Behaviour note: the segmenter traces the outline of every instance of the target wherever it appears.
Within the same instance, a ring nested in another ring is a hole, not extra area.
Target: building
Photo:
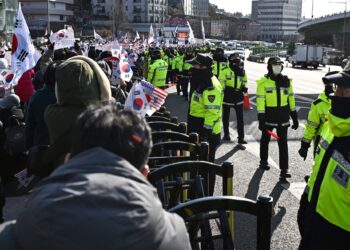
[[[257,3],[252,2],[252,5],[258,5],[258,16],[257,20],[260,25],[261,23],[261,40],[272,42],[281,41],[289,42],[287,41],[295,40],[298,35],[297,30],[298,23],[301,19],[302,9],[302,0],[258,0]]]
[[[113,22],[113,3],[114,5],[114,10],[115,22],[117,22],[124,19],[125,14],[125,22],[129,28],[145,33],[149,31],[150,23],[154,23],[154,27],[162,26],[166,18],[168,11],[168,0],[99,0],[92,0],[92,7],[94,20],[93,22],[94,26],[98,29],[104,27],[111,27]]]
[[[209,15],[209,10],[208,12],[209,6],[209,0],[192,0],[193,15],[197,17],[208,17]]]
[[[16,0],[0,0],[0,33],[1,39],[10,40],[12,34],[14,30],[14,25],[17,13],[18,5],[18,1]]]
[[[47,27],[50,30],[56,31],[63,28],[65,24],[71,24],[73,17],[73,9],[74,0],[21,0],[22,6],[22,10],[25,17],[28,25],[31,32],[32,37],[44,35]]]
[[[211,24],[210,31],[210,36],[213,37],[218,38],[222,38],[226,39],[229,38],[229,34],[230,22],[229,20],[213,20],[209,23]]]
[[[251,15],[251,19],[255,22],[259,21],[258,20],[258,8],[259,0],[253,0],[252,3]]]

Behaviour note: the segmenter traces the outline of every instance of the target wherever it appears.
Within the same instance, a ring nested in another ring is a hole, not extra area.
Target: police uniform
[[[188,98],[188,86],[191,79],[191,64],[187,63],[186,61],[193,59],[193,56],[189,54],[186,53],[183,57],[181,61],[180,59],[178,63],[179,75],[179,84],[180,84],[183,95],[187,101]]]
[[[247,77],[245,71],[241,68],[236,74],[229,66],[225,67],[220,74],[220,78],[219,79],[224,88],[223,114],[223,121],[224,139],[230,140],[229,133],[229,127],[230,109],[233,107],[236,113],[237,123],[238,138],[239,142],[244,142],[244,132],[243,109],[243,104],[244,92],[247,92],[246,83],[247,85]]]
[[[173,62],[173,66],[175,78],[177,78],[176,86],[177,88],[177,94],[179,95],[181,91],[181,87],[179,81],[180,76],[181,78],[180,70],[181,66],[184,56],[182,51],[180,50],[178,55],[174,58]]]
[[[334,96],[330,96],[331,100],[331,107],[330,111],[327,115],[327,122],[324,124],[316,151],[313,168],[304,193],[300,201],[300,207],[298,213],[298,223],[302,238],[299,249],[349,249],[350,241],[350,151],[350,94],[350,65],[346,66],[343,72],[326,76],[323,80],[325,84],[330,84],[334,83],[338,88]]]
[[[275,77],[272,74],[271,69],[272,65],[282,64],[279,58],[270,58],[268,64],[269,74],[268,74],[257,81],[256,99],[259,124],[259,128],[262,132],[260,143],[260,167],[269,170],[268,161],[268,146],[271,136],[268,132],[268,130],[272,130],[276,127],[277,133],[280,138],[278,141],[279,151],[279,166],[281,170],[281,178],[286,178],[291,176],[288,173],[288,156],[287,135],[288,127],[290,126],[289,117],[291,116],[293,120],[293,124],[292,128],[297,129],[298,125],[297,113],[295,109],[295,98],[291,81],[288,77],[280,74]]]
[[[310,146],[312,140],[314,143],[314,156],[320,137],[320,133],[324,124],[327,120],[326,117],[329,111],[331,105],[331,101],[323,91],[316,100],[312,102],[305,127],[304,135],[301,142],[301,151],[302,149],[306,150],[305,155],[300,154],[306,158],[307,150]],[[299,154],[301,153],[299,149]]]
[[[167,72],[168,68],[168,65],[164,60],[160,59],[156,59],[149,67],[147,81],[151,83],[155,86],[158,87],[165,87],[166,81]]]
[[[221,48],[217,48],[214,53],[213,57],[214,59],[212,69],[213,74],[219,79],[220,79],[220,75],[223,69],[227,68],[228,64],[228,60],[227,59],[224,55],[224,50]]]
[[[210,80],[208,79],[210,83],[203,88],[199,86],[192,94],[190,104],[188,119],[188,123],[189,133],[193,132],[197,132],[201,138],[207,139],[210,145],[209,150],[209,160],[214,163],[215,157],[215,152],[217,147],[220,143],[220,138],[222,126],[222,121],[221,117],[222,113],[223,93],[223,87],[215,76],[212,76]],[[206,63],[210,67],[212,63],[212,59],[204,54],[198,54],[193,61]]]

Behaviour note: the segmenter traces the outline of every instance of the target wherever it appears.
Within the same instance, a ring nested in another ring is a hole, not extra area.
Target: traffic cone
[[[243,106],[244,110],[251,110],[253,109],[250,103],[248,94],[246,93],[244,93],[244,99]]]

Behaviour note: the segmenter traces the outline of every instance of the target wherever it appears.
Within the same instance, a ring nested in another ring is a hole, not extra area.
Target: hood
[[[177,215],[168,213],[163,210],[155,189],[142,175],[138,170],[127,161],[112,153],[101,148],[93,148],[75,156],[66,164],[62,165],[36,187],[30,195],[29,199],[23,210],[18,217],[14,230],[16,241],[20,246],[28,250],[45,249],[56,250],[63,249],[67,250],[80,249],[88,250],[105,249],[129,249],[186,249],[183,242],[188,242],[187,235],[180,237],[182,230],[186,231],[183,221]]]
[[[101,101],[109,101],[111,98],[111,93],[109,81],[105,74],[95,61],[83,56],[75,56],[62,63],[56,70],[56,92],[57,102],[59,105],[70,106],[86,106],[94,102]]]
[[[213,60],[217,62],[227,62],[227,59],[224,55],[215,53],[213,56]]]

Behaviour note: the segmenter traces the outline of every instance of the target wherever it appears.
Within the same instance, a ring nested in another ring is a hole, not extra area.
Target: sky
[[[345,2],[347,0],[303,0],[303,5],[302,7],[303,11],[303,15],[307,18],[311,18],[312,10],[312,1],[314,1],[314,7],[313,14],[314,18],[330,14],[339,12],[343,12],[345,8]],[[234,12],[240,12],[245,15],[251,13],[251,4],[252,0],[209,0],[209,2],[216,5],[221,9],[225,9],[225,11],[233,13]],[[350,1],[348,0],[348,6],[347,10],[350,11]],[[344,2],[344,3],[332,3],[330,2]]]

